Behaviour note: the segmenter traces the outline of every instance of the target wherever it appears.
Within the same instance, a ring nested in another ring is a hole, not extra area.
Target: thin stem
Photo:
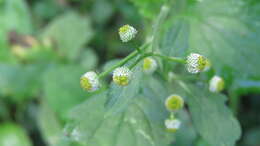
[[[136,50],[134,51],[126,57],[116,64],[107,70],[103,72],[100,74],[99,73],[99,78],[103,78],[104,77],[118,67],[119,67],[125,64],[130,60],[137,56],[139,53],[139,52],[140,51]],[[139,49],[140,50],[142,50],[146,48],[149,44],[150,43],[146,43],[142,45]]]
[[[186,60],[181,58],[176,57],[172,57],[166,56],[156,53],[152,53],[151,57],[152,56],[156,56],[162,58],[162,59],[174,62],[177,62],[185,64],[186,62]]]
[[[168,61],[177,62],[185,64],[186,62],[187,61],[181,58],[176,57],[172,57],[166,56],[156,53],[147,53],[143,55],[138,58],[130,67],[131,70],[135,65],[139,64],[137,63],[139,62],[146,57],[153,56],[159,57]]]
[[[99,78],[102,78],[111,72],[118,67],[123,65],[133,58],[140,53],[136,50],[134,51],[122,60],[107,70],[103,72],[100,74],[99,73]]]
[[[229,91],[230,103],[230,107],[234,114],[235,115],[237,115],[239,107],[240,101],[240,96],[235,92],[237,91],[231,90]]]
[[[145,54],[144,54],[137,59],[129,68],[131,69],[135,66],[142,60],[146,57],[151,56],[151,54],[149,53]]]

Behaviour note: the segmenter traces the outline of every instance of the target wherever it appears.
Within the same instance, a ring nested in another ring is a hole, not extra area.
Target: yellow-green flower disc
[[[168,111],[173,112],[178,110],[182,108],[184,104],[184,101],[182,97],[178,95],[172,94],[174,95],[170,95],[165,101],[165,106]]]
[[[91,71],[90,72],[86,72],[80,79],[80,84],[82,88],[90,92],[92,92],[98,90],[100,86],[97,74],[95,72]]]
[[[128,85],[131,79],[132,72],[126,67],[119,67],[115,69],[113,73],[113,80],[117,85],[124,86]]]

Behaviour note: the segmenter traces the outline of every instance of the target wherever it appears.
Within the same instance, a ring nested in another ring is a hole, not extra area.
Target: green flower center
[[[145,60],[144,58],[143,69],[145,70],[149,70],[152,66],[152,61],[150,59],[146,58]]]
[[[128,31],[129,29],[129,25],[126,25],[122,26],[120,29],[119,27],[119,32],[122,33],[124,33]]]
[[[87,90],[91,90],[92,88],[92,84],[90,83],[88,78],[84,77],[82,77],[80,81],[80,83],[83,89]]]
[[[207,59],[205,57],[201,56],[198,58],[198,69],[201,71],[203,71],[208,64],[209,63]]]
[[[127,76],[117,76],[113,78],[115,83],[118,83],[116,84],[124,86],[128,85],[129,81],[129,77]]]

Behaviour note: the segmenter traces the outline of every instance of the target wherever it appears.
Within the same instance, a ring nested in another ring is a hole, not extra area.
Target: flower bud
[[[157,64],[156,60],[150,57],[148,57],[144,59],[143,62],[143,71],[148,74],[152,74],[157,68]]]
[[[170,95],[165,101],[165,105],[168,111],[173,112],[178,110],[182,108],[184,104],[184,102],[181,96],[173,94],[174,95]]]
[[[166,119],[165,122],[165,126],[167,130],[167,131],[171,132],[175,132],[179,129],[181,125],[181,121],[180,121],[177,119]]]
[[[215,76],[210,80],[209,85],[209,90],[212,92],[221,92],[224,88],[224,81],[221,77],[217,76]]]
[[[91,71],[89,72],[87,72],[81,77],[80,82],[82,88],[90,92],[92,92],[98,90],[100,86],[97,74],[95,72]]]
[[[186,67],[188,71],[189,72],[195,74],[200,72],[208,70],[210,66],[210,63],[208,59],[201,55],[196,53],[192,53],[187,57],[186,64],[187,62]]]
[[[137,33],[137,30],[133,27],[129,25],[125,25],[120,28],[119,29],[119,34],[120,38],[122,41],[123,42],[127,42],[133,39]]]
[[[117,84],[121,86],[125,86],[129,84],[131,77],[132,73],[128,68],[123,66],[124,67],[119,67],[114,70],[113,73],[113,81]]]

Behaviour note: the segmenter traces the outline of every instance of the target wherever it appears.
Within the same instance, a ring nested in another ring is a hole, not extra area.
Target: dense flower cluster
[[[165,101],[165,106],[168,111],[173,112],[178,110],[182,108],[184,104],[184,102],[181,96],[173,94],[174,95],[170,95]]]
[[[95,91],[99,89],[100,85],[97,74],[95,72],[91,71],[89,72],[87,72],[81,77],[80,82],[82,88],[90,92]]]
[[[200,72],[208,70],[210,67],[210,63],[208,59],[201,55],[196,53],[191,53],[187,58],[186,63],[187,63],[186,65],[188,72],[195,74]]]
[[[118,85],[125,86],[129,84],[131,77],[132,73],[127,67],[123,66],[124,67],[119,67],[114,70],[113,75],[113,81]]]
[[[125,25],[120,28],[119,29],[119,34],[120,38],[122,41],[123,42],[127,42],[133,39],[136,35],[137,34],[137,30],[133,27],[129,25]]]

